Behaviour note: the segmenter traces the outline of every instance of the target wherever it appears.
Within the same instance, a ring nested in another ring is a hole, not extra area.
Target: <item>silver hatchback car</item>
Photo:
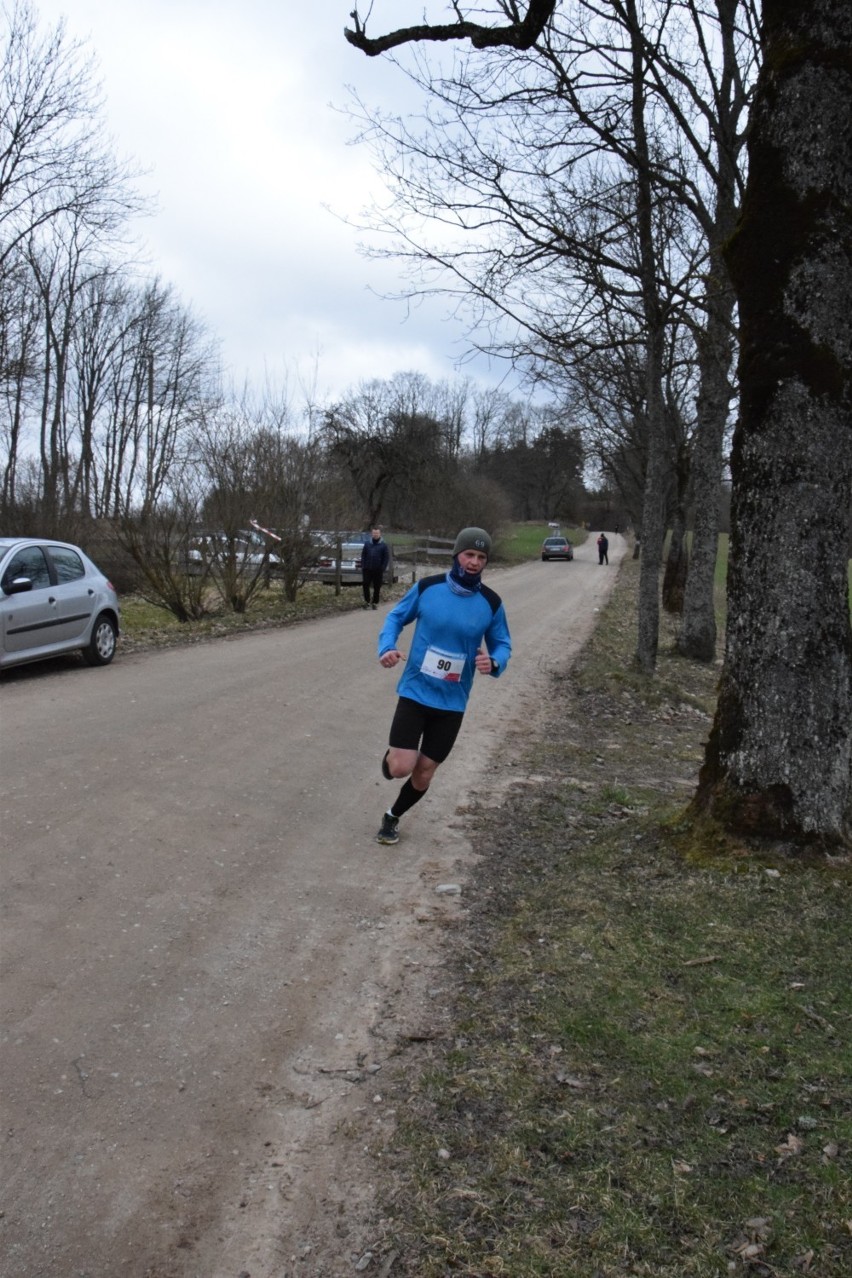
[[[70,544],[46,539],[0,537],[0,669],[80,650],[89,665],[107,665],[115,654],[119,632],[119,601],[114,587],[80,548]]]

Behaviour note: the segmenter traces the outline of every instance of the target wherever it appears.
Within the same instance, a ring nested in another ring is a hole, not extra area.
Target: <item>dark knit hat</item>
[[[465,550],[475,550],[484,552],[490,559],[492,544],[491,537],[484,529],[476,527],[469,527],[461,530],[457,535],[453,549],[453,557]]]

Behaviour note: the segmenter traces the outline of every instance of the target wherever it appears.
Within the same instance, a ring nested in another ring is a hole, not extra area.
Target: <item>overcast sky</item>
[[[136,185],[157,200],[157,212],[141,228],[153,270],[169,283],[221,343],[223,362],[234,381],[316,381],[319,394],[336,394],[366,378],[412,369],[436,379],[454,376],[465,345],[461,323],[447,318],[447,304],[433,299],[407,315],[405,304],[379,298],[400,283],[396,265],[370,261],[358,252],[359,233],[324,208],[355,218],[378,185],[366,148],[350,145],[356,128],[338,109],[347,105],[346,85],[354,85],[366,101],[390,103],[408,90],[400,72],[385,60],[367,58],[343,40],[353,0],[38,0],[34,0],[43,25],[52,26],[64,15],[69,34],[85,42],[98,60],[115,154],[132,157],[148,173]],[[374,31],[419,19],[424,9],[420,0],[379,0]],[[503,371],[478,361],[461,374],[494,383]]]

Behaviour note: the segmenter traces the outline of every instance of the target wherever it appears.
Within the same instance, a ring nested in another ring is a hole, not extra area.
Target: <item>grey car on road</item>
[[[573,561],[573,546],[567,538],[560,536],[552,536],[545,539],[542,545],[541,556],[542,561],[556,560]]]
[[[116,652],[120,614],[118,596],[112,584],[80,548],[71,544],[48,539],[0,537],[0,669],[80,650],[89,665],[107,665]]]

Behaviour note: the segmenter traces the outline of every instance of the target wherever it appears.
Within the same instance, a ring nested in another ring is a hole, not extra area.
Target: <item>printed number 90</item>
[[[451,662],[446,659],[438,659],[437,664],[437,669],[444,671],[449,671],[451,668]]]

